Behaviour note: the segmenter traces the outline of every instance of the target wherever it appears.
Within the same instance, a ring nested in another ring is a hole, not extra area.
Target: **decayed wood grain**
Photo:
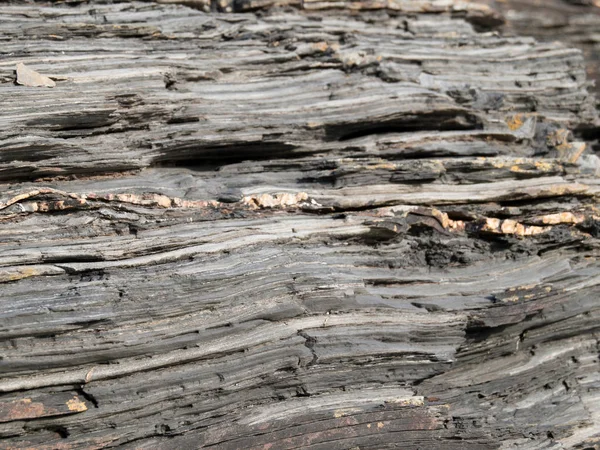
[[[584,138],[597,132],[599,123],[581,52],[561,44],[498,34],[503,18],[489,4],[443,1],[256,3],[162,2],[11,4],[0,5],[0,183],[0,432],[2,448],[308,448],[312,449],[359,448],[594,448],[600,435],[598,207],[600,161]],[[56,82],[52,89],[15,84],[15,67],[21,63]]]
[[[551,0],[543,3],[543,11],[540,15],[541,3],[534,0],[522,1],[505,1],[491,0],[486,3],[494,9],[505,14],[505,29],[514,33],[534,36],[540,40],[551,41],[559,40],[582,50],[586,59],[586,67],[588,78],[596,82],[592,89],[596,94],[600,93],[600,73],[599,69],[600,59],[600,3],[593,0]]]

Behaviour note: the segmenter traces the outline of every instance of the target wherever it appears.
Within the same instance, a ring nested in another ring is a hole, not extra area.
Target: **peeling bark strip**
[[[600,440],[600,302],[600,213],[598,209],[600,162],[587,138],[598,136],[600,122],[588,87],[582,53],[560,44],[498,33],[521,23],[493,2],[420,0],[369,1],[177,0],[111,3],[70,1],[34,3],[14,1],[0,5],[0,310],[0,448],[263,449],[473,449],[594,448]],[[52,89],[18,81],[24,66],[56,84]]]

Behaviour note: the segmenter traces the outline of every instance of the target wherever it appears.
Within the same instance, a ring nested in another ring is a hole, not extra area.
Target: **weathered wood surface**
[[[486,0],[487,5],[500,12],[505,16],[505,22],[504,31],[533,36],[540,40],[547,41],[554,41],[559,40],[582,50],[586,61],[586,67],[588,78],[596,83],[591,89],[596,95],[600,94],[600,3],[596,0],[526,0]]]
[[[495,448],[594,448],[600,438],[600,352],[599,158],[570,132],[598,130],[599,120],[587,83],[582,53],[556,42],[539,43],[528,37],[502,37],[496,30],[502,18],[489,6],[448,1],[372,3],[308,3],[265,9],[270,3],[157,4],[152,2],[34,5],[18,1],[0,6],[0,335],[0,448],[334,448],[472,449]],[[16,85],[14,70],[19,62],[56,82],[53,88]],[[203,9],[247,11],[223,15]]]

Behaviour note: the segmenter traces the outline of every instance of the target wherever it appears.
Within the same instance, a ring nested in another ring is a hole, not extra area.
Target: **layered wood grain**
[[[597,94],[600,92],[600,3],[593,0],[550,0],[542,3],[536,0],[512,1],[485,0],[486,5],[499,12],[505,17],[504,29],[513,33],[535,36],[538,40],[553,41],[559,40],[582,50],[586,59],[586,68],[589,79],[595,83],[590,89]],[[540,8],[543,4],[543,10],[540,15]]]
[[[599,317],[600,160],[585,137],[597,133],[600,123],[580,51],[556,42],[538,42],[530,37],[504,36],[497,31],[505,19],[489,5],[446,1],[256,3],[146,2],[61,2],[32,4],[16,1],[0,6],[0,448],[270,449],[373,449],[595,448],[600,438]],[[54,87],[33,87],[14,83],[19,62],[56,82]]]

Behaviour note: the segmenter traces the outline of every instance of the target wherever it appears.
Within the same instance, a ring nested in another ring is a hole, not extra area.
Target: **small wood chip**
[[[53,80],[46,76],[42,75],[26,66],[22,63],[18,63],[16,66],[16,71],[17,77],[16,82],[21,85],[32,87],[55,87],[56,83]]]

